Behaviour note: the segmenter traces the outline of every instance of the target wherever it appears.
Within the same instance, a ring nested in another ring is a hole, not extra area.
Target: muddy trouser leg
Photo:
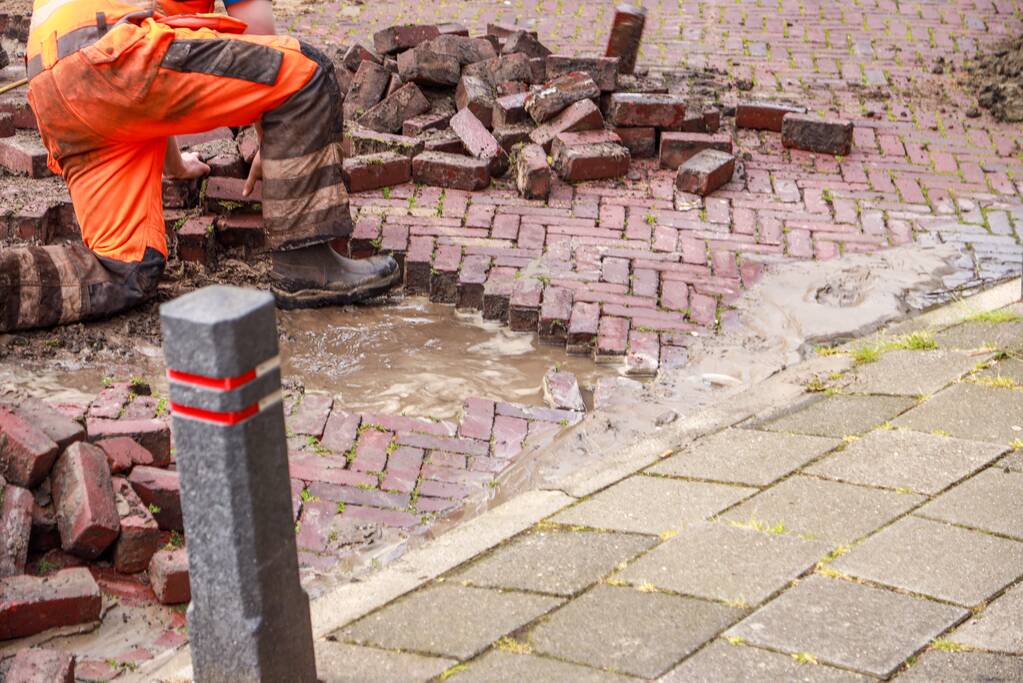
[[[140,262],[124,262],[97,256],[82,244],[0,249],[0,333],[50,326],[109,316],[140,304],[153,296],[165,264],[164,257],[156,249],[148,248]]]

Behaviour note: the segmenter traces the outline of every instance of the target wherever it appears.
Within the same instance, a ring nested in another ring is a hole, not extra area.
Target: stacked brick
[[[0,639],[24,637],[46,629],[99,620],[102,591],[129,590],[135,597],[167,603],[188,602],[179,586],[183,580],[187,586],[187,564],[182,568],[182,524],[178,482],[171,452],[169,428],[161,406],[143,383],[112,384],[87,405],[67,404],[53,405],[32,398],[0,406]],[[180,560],[168,569],[158,553],[164,546]]]

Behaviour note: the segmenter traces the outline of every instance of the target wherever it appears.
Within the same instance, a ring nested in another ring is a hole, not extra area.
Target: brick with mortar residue
[[[534,127],[524,124],[518,125],[494,128],[492,132],[495,139],[504,151],[508,154],[512,154],[516,146],[521,144],[524,145],[530,143],[530,135]]]
[[[686,117],[686,104],[684,96],[668,94],[616,93],[611,96],[608,112],[608,122],[615,126],[632,127],[654,127],[666,130],[676,130],[682,127]],[[702,115],[700,119],[702,125]]]
[[[545,199],[549,196],[552,184],[552,172],[548,163],[547,156],[542,147],[535,144],[528,144],[521,148],[516,159],[516,184],[520,194],[527,199]]]
[[[440,130],[446,128],[452,115],[452,112],[435,112],[431,111],[408,119],[403,123],[402,130],[402,136],[414,137],[418,136],[429,130]]]
[[[53,175],[47,165],[47,152],[39,140],[37,134],[28,132],[17,132],[14,136],[0,138],[0,167],[13,174],[27,176],[31,178],[41,178]]]
[[[524,278],[515,281],[509,301],[509,327],[515,331],[537,331],[543,286],[538,280],[532,278]]]
[[[27,92],[15,90],[0,96],[0,113],[7,113],[11,114],[15,128],[23,130],[36,131],[38,127],[36,118],[27,97]]]
[[[569,106],[555,117],[535,129],[529,138],[549,152],[553,139],[560,133],[602,129],[604,125],[603,117],[595,104],[590,100],[582,100]]]
[[[77,442],[64,451],[55,463],[51,476],[51,489],[62,547],[65,551],[87,559],[96,559],[116,538],[120,529],[111,477],[103,451],[91,444]]]
[[[187,552],[185,548],[160,550],[153,556],[149,565],[149,574],[154,592],[161,603],[169,605],[186,603],[190,601],[190,589]]]
[[[142,501],[150,509],[161,530],[183,530],[183,521],[180,494],[180,482],[178,472],[153,467],[136,466],[127,479]]]
[[[425,152],[415,157],[412,162],[413,181],[427,185],[471,191],[482,190],[490,184],[490,174],[488,161],[448,153],[434,152]]]
[[[556,159],[568,147],[583,145],[604,144],[621,144],[621,138],[611,130],[604,129],[588,130],[589,131],[559,133],[552,141],[550,151],[551,155]]]
[[[392,152],[382,152],[380,153],[349,157],[344,159],[342,171],[344,180],[349,192],[353,193],[373,190],[385,187],[393,187],[411,181],[411,161],[408,157]]]
[[[493,112],[495,104],[495,94],[494,87],[479,76],[463,75],[459,81],[455,94],[455,100],[458,110],[469,109],[486,128],[493,128]]]
[[[458,271],[461,263],[462,253],[461,247],[457,245],[440,245],[435,252],[431,274],[429,299],[434,302],[454,304],[457,300]]]
[[[715,134],[676,132],[663,132],[660,137],[660,167],[675,170],[688,159],[700,151],[706,149],[713,149],[728,153],[732,152],[732,138],[727,132]]]
[[[609,92],[616,90],[619,65],[619,59],[615,57],[580,57],[552,54],[546,58],[546,73],[548,79],[554,79],[565,74],[578,71],[586,73],[592,78],[601,91]]]
[[[343,144],[345,156],[358,156],[388,151],[412,158],[421,153],[424,148],[424,141],[418,138],[376,132],[357,126],[346,127]]]
[[[120,518],[120,532],[113,548],[113,567],[120,573],[127,574],[140,572],[146,569],[152,556],[157,552],[162,544],[159,527],[152,515],[135,492],[128,481],[116,476],[113,481],[117,511]]]
[[[406,120],[430,111],[430,104],[421,91],[414,83],[406,83],[389,94],[381,101],[366,111],[358,120],[359,125],[378,132],[391,133],[396,133],[402,130],[403,125]]]
[[[599,97],[600,91],[593,79],[588,74],[576,71],[567,73],[546,83],[542,88],[531,93],[527,97],[524,104],[525,110],[537,124],[541,124],[551,119],[575,102]]]
[[[483,318],[487,320],[496,320],[507,321],[510,296],[513,287],[516,270],[512,268],[499,266],[491,269],[484,287]]]
[[[595,351],[595,356],[598,361],[604,358],[615,358],[625,355],[630,325],[629,318],[605,316],[600,319],[598,328],[597,345]]]
[[[430,136],[424,136],[423,141],[425,151],[429,151],[462,155],[466,153],[461,141],[457,135],[455,135],[449,128],[439,131],[431,131]]]
[[[94,442],[102,439],[120,436],[127,436],[134,439],[141,445],[152,453],[156,463],[170,462],[170,429],[167,423],[158,419],[132,420],[106,420],[90,418],[86,420],[87,439]]]
[[[684,192],[706,196],[730,181],[734,172],[735,162],[734,155],[714,149],[704,149],[687,160],[679,167],[676,180],[676,188]]]
[[[561,179],[572,182],[620,177],[627,173],[631,159],[628,149],[620,144],[606,143],[566,146],[561,147],[555,159],[554,168]]]
[[[102,601],[99,587],[88,569],[81,567],[60,570],[43,577],[24,575],[9,577],[0,582],[0,641],[32,635],[51,628],[75,625],[97,621],[101,614]]]
[[[539,333],[541,338],[560,341],[564,341],[567,336],[567,331],[573,308],[573,294],[570,289],[552,286],[545,289],[540,312]]]
[[[814,115],[786,114],[783,120],[782,131],[782,144],[788,148],[834,155],[848,155],[852,147],[853,124],[846,119],[830,118],[822,118]]]
[[[55,649],[48,649],[33,647],[23,649],[15,655],[7,673],[6,683],[75,683],[75,655]]]
[[[27,488],[34,488],[46,477],[59,453],[59,446],[36,425],[6,408],[0,407],[0,476],[10,483]]]
[[[344,121],[351,121],[357,119],[383,99],[390,84],[391,72],[381,65],[370,61],[362,61],[358,67],[342,107]]]
[[[545,401],[551,408],[578,411],[584,411],[585,407],[577,378],[573,373],[551,369],[544,376],[543,383]]]
[[[496,50],[488,40],[481,38],[471,38],[464,36],[449,34],[441,36],[430,41],[429,46],[435,52],[455,57],[462,66],[492,59],[498,56]]]
[[[573,305],[568,327],[567,340],[568,350],[573,353],[586,353],[591,349],[598,333],[598,323],[600,315],[600,305],[593,303],[577,302]]]
[[[783,119],[786,114],[794,112],[799,113],[806,112],[805,108],[782,103],[758,102],[744,102],[738,104],[736,108],[736,128],[743,128],[781,132]]]
[[[464,258],[458,277],[456,304],[457,308],[468,310],[483,310],[484,285],[491,260],[489,256],[483,255],[469,255]]]
[[[424,43],[415,48],[401,53],[397,56],[398,74],[403,82],[409,82],[428,87],[453,87],[457,85],[461,72],[461,65],[456,57],[434,51],[429,43]]]
[[[542,44],[535,34],[524,30],[515,32],[506,38],[502,50],[502,54],[522,53],[531,58],[546,58],[552,51]]]
[[[619,59],[618,69],[620,73],[630,74],[634,71],[639,52],[647,14],[646,9],[626,4],[620,4],[616,8],[605,54],[608,57],[615,57]]]
[[[495,128],[500,127],[523,123],[527,121],[528,115],[525,109],[525,104],[528,94],[524,92],[498,97],[494,102],[492,116],[492,124]]]
[[[251,194],[247,196],[243,195],[245,180],[239,178],[211,177],[206,181],[205,197],[207,210],[213,213],[238,213],[253,212],[258,213],[260,209],[262,182],[257,182]]]
[[[652,127],[637,127],[633,128],[617,127],[612,130],[619,136],[621,142],[629,151],[632,158],[651,158],[657,155],[657,130]]]
[[[532,74],[529,57],[522,54],[516,53],[498,57],[466,66],[462,75],[479,76],[495,88],[499,83],[511,81],[531,82]]]
[[[373,37],[374,47],[377,52],[384,55],[392,55],[403,50],[408,50],[440,36],[440,31],[436,25],[402,25],[400,26],[393,26],[377,31]]]
[[[29,549],[35,503],[33,495],[28,489],[16,486],[0,484],[0,579],[24,573]]]

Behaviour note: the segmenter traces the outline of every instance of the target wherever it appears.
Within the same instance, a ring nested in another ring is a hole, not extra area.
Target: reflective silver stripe
[[[78,2],[83,2],[83,0],[50,0],[52,1],[40,8],[33,10],[30,25],[30,32],[34,31],[53,15],[56,11],[68,5]]]
[[[57,60],[62,59],[98,41],[101,37],[97,26],[89,26],[72,31],[58,38],[57,43]],[[43,71],[44,67],[41,55],[36,55],[27,63],[27,75],[30,80]]]

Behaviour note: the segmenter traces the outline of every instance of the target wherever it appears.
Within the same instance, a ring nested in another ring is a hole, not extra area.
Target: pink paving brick
[[[361,472],[378,472],[383,471],[387,460],[387,451],[394,438],[394,434],[386,431],[381,431],[371,428],[365,430],[361,435],[356,446],[355,457],[351,465],[353,470]]]
[[[626,358],[626,372],[631,375],[649,375],[656,374],[658,368],[660,347],[658,333],[633,329],[629,334],[628,348]]]
[[[354,445],[357,437],[358,428],[361,422],[360,416],[335,408],[331,412],[325,423],[320,441],[320,445],[336,453],[345,453]]]
[[[318,439],[323,435],[327,420],[334,402],[331,396],[321,393],[310,392],[304,394],[300,403],[287,420],[288,426],[294,434],[313,436]]]
[[[317,481],[330,483],[354,485],[376,485],[377,477],[361,472],[345,470],[346,460],[342,457],[331,458],[315,455],[289,456],[289,474],[292,478],[312,482]]]
[[[528,432],[528,422],[522,419],[499,415],[495,419],[493,438],[494,443],[493,450],[493,457],[504,459],[514,457],[521,450],[521,446]]]

